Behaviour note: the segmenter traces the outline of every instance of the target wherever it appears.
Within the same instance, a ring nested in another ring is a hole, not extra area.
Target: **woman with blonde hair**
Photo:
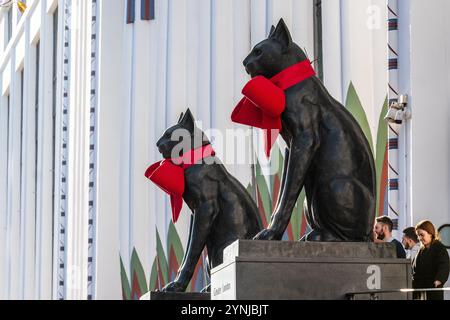
[[[413,288],[442,288],[444,284],[447,280],[449,275],[449,256],[445,247],[439,240],[439,236],[433,224],[428,220],[423,220],[416,225],[415,228],[416,233],[421,244],[421,248],[412,263],[413,281]],[[442,291],[438,292],[427,292],[427,300],[443,300],[444,296]]]

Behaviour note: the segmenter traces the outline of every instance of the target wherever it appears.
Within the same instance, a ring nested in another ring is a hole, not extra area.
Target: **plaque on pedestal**
[[[227,299],[231,300],[252,299],[262,300],[273,299],[293,299],[298,300],[321,299],[346,299],[346,293],[411,288],[410,271],[410,260],[396,258],[395,244],[355,243],[344,242],[336,243],[268,241],[267,241],[238,240],[224,250],[224,263],[211,271],[211,299],[216,300]],[[406,299],[407,295],[403,293],[387,293],[380,296],[381,299]]]

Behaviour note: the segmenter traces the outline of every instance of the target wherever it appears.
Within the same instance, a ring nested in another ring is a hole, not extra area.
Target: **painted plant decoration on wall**
[[[165,252],[157,228],[155,234],[157,246],[156,253],[152,266],[143,267],[136,249],[133,250],[130,262],[130,275],[128,276],[124,267],[122,257],[120,257],[122,288],[123,300],[135,300],[147,292],[162,288],[168,283],[173,281],[184,256],[184,249],[175,226],[171,221],[167,233],[167,243]],[[384,118],[388,108],[386,99],[379,116],[376,145],[374,146],[370,127],[366,114],[353,84],[349,84],[345,106],[352,114],[358,122],[366,136],[372,149],[375,160],[377,177],[377,215],[384,215],[387,211],[387,127]],[[275,144],[273,154],[278,154],[279,160],[279,166],[274,174],[266,177],[262,173],[261,165],[258,161],[254,167],[252,183],[246,188],[257,203],[264,228],[269,224],[271,214],[275,208],[280,188],[284,159],[281,151]],[[308,232],[308,228],[303,211],[305,193],[302,191],[297,202],[289,224],[282,239],[288,241],[295,241]],[[195,269],[194,275],[186,292],[199,292],[209,283],[209,276],[207,266],[207,253],[205,249]],[[145,276],[149,271],[149,277]]]
[[[377,202],[376,216],[387,214],[387,203],[388,161],[388,154],[387,150],[388,146],[388,126],[384,119],[388,109],[387,97],[386,98],[379,115],[377,131],[377,138],[376,145],[373,143],[371,131],[366,114],[357,93],[353,83],[350,83],[347,95],[346,103],[345,105],[355,118],[363,130],[368,140],[372,150],[376,166]]]
[[[133,250],[130,262],[130,278],[126,273],[122,258],[120,258],[121,269],[122,295],[124,300],[138,300],[141,296],[149,291],[160,289],[170,282],[176,277],[177,271],[182,262],[184,255],[184,250],[181,241],[174,225],[170,222],[167,239],[166,251],[165,252],[157,228],[156,230],[156,255],[150,270],[150,274],[147,282],[146,270],[143,267],[136,249]],[[186,292],[198,292],[204,288],[209,282],[208,272],[205,270],[207,254],[205,250],[195,269],[194,274]]]

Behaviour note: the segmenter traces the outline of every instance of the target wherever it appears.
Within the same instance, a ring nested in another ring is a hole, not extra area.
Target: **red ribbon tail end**
[[[173,222],[176,223],[178,219],[182,208],[183,202],[183,201],[182,197],[176,196],[171,195],[170,200],[171,201],[172,215]]]
[[[264,129],[265,140],[264,138],[265,148],[265,153],[267,158],[270,158],[271,149],[277,139],[279,132],[279,130],[275,129],[266,129],[265,131]]]

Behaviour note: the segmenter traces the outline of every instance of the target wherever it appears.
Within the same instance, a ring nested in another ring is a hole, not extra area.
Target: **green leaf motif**
[[[258,208],[263,211],[268,222],[269,222],[271,217],[273,206],[277,200],[277,196],[281,190],[281,183],[284,167],[284,157],[279,147],[275,143],[274,148],[273,155],[278,157],[278,159],[271,158],[271,167],[277,166],[277,170],[274,174],[269,176],[268,178],[270,186],[268,186],[261,169],[259,161],[257,160],[254,173],[256,184],[256,189],[258,190],[263,208]],[[290,222],[286,231],[287,233],[287,239],[294,241],[299,239],[302,235],[300,234],[302,222],[303,208],[305,196],[305,192],[302,191],[293,211]],[[247,188],[248,191],[254,190],[254,186],[250,184]]]
[[[133,277],[136,276],[138,281],[140,292],[143,294],[147,292],[148,292],[147,282],[144,269],[137,253],[136,249],[133,249],[131,260],[131,270],[132,280],[133,282]]]
[[[255,188],[252,183],[249,183],[246,189],[248,193],[249,193],[253,200],[254,201],[256,201],[256,193]]]
[[[262,208],[265,214],[266,220],[268,222],[270,222],[270,220],[272,212],[272,201],[268,186],[267,185],[264,175],[262,173],[261,167],[259,162],[257,159],[256,170],[256,179],[257,189],[259,193],[261,202],[262,202],[263,206],[263,208]]]
[[[174,279],[169,279],[169,271],[176,272],[184,257],[184,250],[178,233],[172,221],[167,232],[167,252],[172,255],[167,257],[163,247],[159,233],[156,227],[156,255],[153,261],[150,274],[148,286],[146,280],[145,272],[136,249],[133,249],[132,255],[130,263],[131,267],[131,274],[129,279],[127,275],[120,256],[122,288],[123,296],[123,300],[139,299],[141,295],[151,290],[160,289]],[[198,269],[197,276],[202,276],[203,272],[203,262],[199,261],[200,268]],[[195,291],[202,289],[194,287]],[[169,270],[169,262],[172,269]],[[187,291],[192,288],[189,287]]]
[[[157,228],[156,227],[157,248],[156,253],[157,251],[158,265],[158,272],[162,275],[161,284],[167,284],[168,282],[168,265],[165,253],[162,244]]]
[[[131,290],[130,283],[127,276],[126,271],[124,267],[122,258],[119,253],[120,263],[120,270],[121,278],[122,290],[122,294],[123,300],[131,300]]]
[[[302,219],[304,202],[306,194],[305,193],[304,188],[301,192],[294,209],[291,218],[290,222],[292,226],[293,236],[293,241],[299,240],[302,235],[300,234],[301,228]]]
[[[358,123],[363,131],[368,141],[373,153],[373,144],[371,132],[369,124],[367,119],[366,114],[359,98],[354,86],[351,81],[349,87],[347,94],[346,105],[347,110],[351,113]]]
[[[387,151],[386,149],[388,136],[388,126],[384,118],[387,113],[388,109],[388,102],[387,98],[386,98],[381,111],[379,118],[377,136],[376,158],[375,160],[377,179],[377,185],[376,183],[377,189],[377,200],[376,213],[378,214],[380,206],[382,206],[385,204],[380,203],[381,195],[380,189],[382,177],[384,161]]]
[[[385,165],[385,158],[387,155],[387,150],[386,150],[388,134],[388,126],[384,119],[384,117],[388,110],[388,102],[386,97],[379,116],[377,132],[376,150],[373,149],[372,137],[370,127],[367,120],[366,114],[354,86],[352,82],[350,82],[347,96],[346,105],[347,108],[352,114],[358,122],[370,144],[371,148],[374,152],[376,172],[376,192],[377,196],[376,205],[376,213],[378,214],[380,207],[384,205],[382,198],[384,195],[384,190],[380,190],[384,178],[383,175],[383,170],[386,170]]]
[[[272,155],[270,160],[270,164],[271,172],[275,173],[269,176],[269,180],[270,186],[273,192],[274,184],[277,177],[281,183],[282,172],[283,174],[284,160],[284,156],[281,151],[277,143],[275,143],[273,147]],[[272,201],[275,202],[277,201],[277,199],[273,197],[274,192],[273,194],[272,192]],[[272,204],[275,205],[274,203]]]
[[[175,226],[172,221],[171,221],[169,225],[168,237],[167,241],[168,241],[167,247],[170,251],[171,246],[173,248],[179,265],[180,265],[182,261],[184,256],[184,252],[182,244]]]
[[[157,263],[157,258],[156,256],[153,262],[151,270],[149,286],[149,290],[153,291],[157,289],[159,289],[158,286],[158,276]]]

